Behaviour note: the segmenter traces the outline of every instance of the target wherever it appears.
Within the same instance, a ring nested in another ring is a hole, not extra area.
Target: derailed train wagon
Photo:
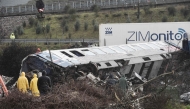
[[[161,67],[166,67],[162,64],[167,61],[172,57],[171,53],[176,51],[176,49],[169,45],[164,42],[149,42],[147,43],[129,44],[109,46],[96,47],[84,48],[64,49],[58,50],[48,50],[33,54],[29,55],[23,59],[21,66],[21,72],[23,71],[27,73],[31,71],[36,70],[40,71],[45,70],[47,71],[48,75],[52,75],[63,76],[67,79],[71,78],[76,79],[82,76],[86,76],[90,73],[101,80],[105,80],[107,75],[111,73],[118,75],[118,76],[122,74],[130,78],[134,72],[138,73],[142,78],[150,79],[158,75]]]

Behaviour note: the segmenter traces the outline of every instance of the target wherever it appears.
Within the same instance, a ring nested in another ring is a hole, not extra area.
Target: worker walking
[[[42,71],[42,76],[38,78],[38,83],[37,81],[38,88],[40,92],[40,95],[42,95],[46,94],[50,91],[51,87],[51,80],[47,75],[46,77],[47,74],[45,70]]]
[[[127,80],[123,74],[119,80],[119,86],[118,84],[119,88],[124,96],[126,96],[126,92],[128,87],[128,83]]]
[[[36,73],[35,75],[34,73],[33,78],[30,83],[30,89],[32,92],[33,96],[40,96],[40,95],[37,84],[38,79]]]
[[[19,78],[18,79],[17,83],[17,87],[19,90],[20,91],[24,93],[27,93],[27,89],[29,89],[28,79],[25,77],[25,72],[22,72]]]
[[[36,7],[38,11],[39,12],[41,17],[43,17],[44,6],[44,2],[41,0],[37,0],[36,3]]]

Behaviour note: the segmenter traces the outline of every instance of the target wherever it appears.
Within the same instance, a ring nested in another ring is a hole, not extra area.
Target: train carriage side
[[[47,50],[37,54],[35,54],[35,57],[40,58],[38,57],[43,58],[42,62],[56,65],[65,72],[69,73],[82,72],[86,75],[91,72],[93,74],[97,77],[103,74],[103,75],[111,73],[117,71],[127,76],[127,77],[131,77],[134,71],[144,78],[149,79],[150,79],[158,75],[159,70],[162,65],[163,61],[166,61],[171,58],[171,54],[169,54],[176,51],[170,46],[169,46],[164,42],[147,42],[149,43],[127,44],[123,45],[107,46],[98,47],[82,48],[65,49],[59,50],[50,50],[52,58],[52,63],[50,58],[49,51]],[[27,66],[26,65],[22,65],[21,71],[23,71],[23,66]],[[23,61],[24,64],[27,64],[24,60]],[[33,71],[36,68],[32,68]],[[33,64],[35,65],[35,61]]]

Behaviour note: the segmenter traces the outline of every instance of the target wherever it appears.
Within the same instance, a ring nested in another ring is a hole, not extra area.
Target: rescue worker
[[[36,74],[33,74],[33,78],[30,83],[30,89],[34,97],[35,96],[40,96],[37,84],[38,79]]]
[[[36,53],[42,52],[41,51],[41,49],[39,48],[38,47]]]
[[[114,75],[110,74],[106,82],[106,87],[107,93],[108,95],[112,93],[113,90],[115,85],[116,85],[117,81],[113,76]]]
[[[36,7],[41,16],[42,17],[44,16],[42,16],[44,9],[44,2],[41,0],[37,0],[36,3]]]
[[[15,36],[13,32],[12,34],[11,32],[10,39],[14,40],[15,38]]]
[[[19,78],[18,79],[17,83],[17,87],[19,90],[20,91],[24,93],[27,93],[27,91],[29,88],[28,80],[25,76],[25,72],[22,72]]]
[[[120,79],[119,80],[119,85],[118,83],[119,88],[124,96],[126,96],[126,92],[128,87],[128,83],[126,77],[125,79],[125,75],[122,74]]]
[[[42,71],[42,76],[38,78],[38,83],[37,81],[38,88],[40,92],[40,95],[42,95],[46,94],[50,91],[51,87],[51,79],[47,76],[45,75],[47,74],[45,70]]]

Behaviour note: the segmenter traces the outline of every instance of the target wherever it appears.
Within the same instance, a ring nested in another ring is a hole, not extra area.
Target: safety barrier
[[[81,42],[92,43],[97,43],[100,41],[97,39],[13,39],[15,40],[9,39],[1,39],[0,42],[3,43],[10,43],[14,41],[14,42],[27,43],[37,43],[35,44],[40,43],[59,43],[57,44],[64,43],[77,43]]]

